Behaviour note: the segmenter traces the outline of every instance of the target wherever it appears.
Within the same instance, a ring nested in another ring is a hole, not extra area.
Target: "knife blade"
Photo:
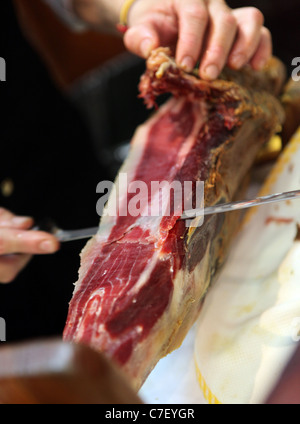
[[[291,191],[273,194],[254,198],[241,201],[235,201],[227,203],[219,204],[212,206],[206,207],[202,209],[196,209],[188,211],[185,211],[181,217],[181,219],[190,219],[199,216],[204,216],[219,213],[223,213],[238,210],[274,203],[284,201],[298,199],[300,198],[300,190],[294,190],[296,191]]]
[[[56,229],[53,233],[53,235],[57,237],[60,242],[64,242],[73,241],[90,238],[94,236],[97,232],[99,228],[100,227],[92,227],[83,229],[75,230],[68,230]]]
[[[208,215],[222,213],[244,209],[289,200],[300,199],[300,190],[294,190],[296,191],[291,191],[273,194],[240,201],[225,203],[198,209],[188,210],[183,213],[180,219],[192,219],[196,217],[206,216]],[[90,228],[75,230],[67,230],[57,229],[53,234],[57,237],[60,242],[65,242],[89,238],[95,235],[100,227],[90,227]]]

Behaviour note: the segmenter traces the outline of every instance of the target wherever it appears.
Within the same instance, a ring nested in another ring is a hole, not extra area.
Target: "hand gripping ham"
[[[171,199],[162,198],[162,203],[171,202],[170,216],[103,216],[97,235],[90,240],[82,252],[79,276],[69,307],[69,312],[63,336],[64,340],[86,344],[104,353],[118,364],[128,377],[134,388],[138,390],[160,358],[179,346],[198,315],[206,292],[226,256],[237,219],[233,214],[223,214],[206,217],[202,226],[186,227]],[[128,182],[143,181],[149,188],[152,181],[183,182],[204,180],[205,206],[232,200],[253,163],[259,149],[279,128],[283,120],[282,108],[277,99],[284,81],[284,72],[281,63],[274,58],[263,72],[255,72],[247,68],[239,72],[225,70],[222,79],[212,82],[205,82],[177,67],[168,49],[161,48],[154,51],[147,62],[147,69],[140,82],[140,93],[149,107],[155,105],[155,98],[161,94],[172,93],[172,97],[156,110],[152,117],[137,129],[131,143],[130,153],[120,172],[127,175]],[[120,200],[128,204],[134,195],[126,193],[126,186]],[[160,194],[155,192],[154,196],[158,202]],[[107,209],[113,200],[109,198]]]

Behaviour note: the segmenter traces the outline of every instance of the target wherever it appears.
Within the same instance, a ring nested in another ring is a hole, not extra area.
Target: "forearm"
[[[124,0],[70,0],[74,12],[77,16],[80,19],[90,26],[103,29],[109,31],[115,31],[115,25],[119,22],[120,11]]]

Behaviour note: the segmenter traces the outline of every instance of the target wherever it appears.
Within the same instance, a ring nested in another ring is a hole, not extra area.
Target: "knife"
[[[294,190],[296,191],[291,191],[269,195],[241,201],[236,201],[228,203],[218,204],[214,206],[211,206],[200,209],[195,209],[188,211],[186,211],[182,214],[181,219],[191,219],[196,217],[228,212],[249,208],[257,206],[261,206],[266,204],[296,199],[300,199],[300,190]],[[57,228],[51,233],[56,236],[60,242],[65,242],[89,238],[95,235],[100,227],[91,227],[86,229],[74,230],[64,230]]]
[[[219,204],[201,209],[196,209],[188,211],[185,211],[181,217],[181,219],[190,219],[197,216],[204,216],[218,213],[222,213],[227,212],[249,208],[257,206],[261,206],[266,204],[273,203],[290,200],[299,199],[300,197],[300,190],[294,190],[296,191],[291,191],[268,195],[242,201],[236,201],[228,203]]]

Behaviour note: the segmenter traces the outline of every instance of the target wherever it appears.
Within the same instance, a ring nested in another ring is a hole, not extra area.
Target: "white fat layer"
[[[132,147],[128,157],[121,169],[115,183],[116,190],[112,192],[104,211],[104,212],[96,239],[97,242],[105,242],[108,238],[113,227],[117,221],[117,217],[112,217],[104,214],[114,209],[114,199],[117,198],[121,205],[126,202],[127,196],[127,184],[130,184],[134,179],[136,171],[146,147],[145,140],[147,140],[149,131],[155,122],[159,120],[164,114],[172,111],[172,113],[180,112],[187,98],[179,99],[173,98],[160,108],[159,112],[145,125],[141,125],[138,129],[132,141]],[[194,112],[197,116],[194,127],[190,134],[186,139],[178,153],[176,163],[166,175],[166,182],[172,183],[177,173],[182,167],[186,158],[194,143],[205,121],[207,114],[205,105],[199,102],[195,106]],[[133,225],[134,227],[138,226],[146,230],[149,229],[152,234],[159,234],[159,229],[162,217],[160,216],[149,216],[149,206],[147,201],[147,205]],[[162,196],[162,191],[159,189],[154,192],[151,191],[151,204],[156,205],[161,204],[161,209],[162,215],[168,215],[169,204],[170,200],[169,196]],[[127,179],[120,178],[120,174],[127,174]],[[178,201],[178,207],[182,204]],[[180,215],[182,211],[178,211]]]
[[[99,249],[101,244],[106,242],[111,232],[117,221],[117,218],[104,213],[110,208],[113,201],[113,194],[112,192],[105,207],[101,218],[98,232],[85,246],[81,253],[81,265],[79,271],[79,277],[75,285],[73,296],[81,288],[80,283],[85,277],[88,271],[99,254]],[[145,142],[148,138],[148,134],[154,123],[160,119],[167,111],[171,109],[173,110],[177,103],[175,99],[171,99],[157,111],[153,117],[144,124],[140,125],[137,129],[131,142],[131,148],[128,157],[118,173],[127,173],[128,181],[132,181],[134,177],[137,167],[144,153],[146,146]],[[115,181],[115,186],[118,186],[120,179],[118,175]],[[127,188],[122,187],[121,191],[127,190]],[[143,227],[147,228],[146,223]]]
[[[127,180],[129,184],[134,178],[138,166],[147,146],[148,134],[155,123],[169,110],[173,108],[174,98],[164,104],[153,117],[144,124],[140,125],[137,129],[131,142],[131,148],[128,156],[121,168],[115,182],[115,187],[120,187],[120,191],[116,194],[120,196],[120,205],[126,198],[127,187],[121,184],[120,174],[127,174]],[[112,229],[116,224],[118,217],[112,217],[106,214],[113,206],[115,193],[111,193],[106,206],[105,206],[101,220],[98,233],[95,237],[96,243],[105,242],[108,238]],[[124,193],[123,197],[121,193]]]

